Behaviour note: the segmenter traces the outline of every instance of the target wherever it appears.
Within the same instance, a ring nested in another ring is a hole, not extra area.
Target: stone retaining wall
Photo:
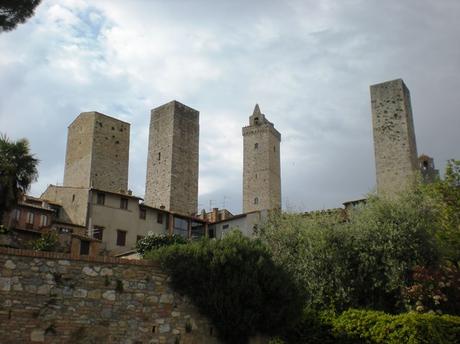
[[[159,343],[180,343],[213,344],[218,342],[211,324],[183,297],[173,292],[168,285],[168,276],[163,273],[156,264],[146,261],[134,261],[105,257],[97,257],[93,259],[76,259],[61,253],[50,253],[2,248],[0,246],[0,343],[130,343],[134,344]]]

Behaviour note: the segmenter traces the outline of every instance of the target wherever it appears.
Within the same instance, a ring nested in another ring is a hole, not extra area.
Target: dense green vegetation
[[[192,299],[199,309],[213,321],[220,335],[229,342],[243,343],[248,336],[259,334],[272,336],[275,343],[459,343],[460,310],[460,162],[451,160],[448,164],[444,179],[428,185],[418,184],[412,190],[392,199],[369,197],[367,201],[349,212],[346,217],[319,216],[313,217],[302,214],[275,213],[259,229],[259,238],[250,240],[237,233],[233,233],[222,240],[204,240],[187,244],[175,244],[145,253],[147,257],[158,259],[171,275],[174,288]]]
[[[158,234],[152,233],[141,239],[137,241],[136,245],[136,249],[139,254],[143,256],[148,252],[158,249],[158,248],[175,244],[183,244],[187,243],[187,240],[181,236],[173,234],[174,235]]]
[[[30,153],[28,140],[22,139],[15,142],[10,140],[4,135],[0,135],[0,226],[4,214],[14,208],[17,203],[20,194],[25,193],[29,188],[32,182],[36,180],[38,175],[37,168],[38,160]]]
[[[288,273],[273,261],[265,246],[258,240],[248,239],[238,232],[232,232],[221,240],[203,240],[185,245],[174,245],[161,248],[146,256],[160,260],[163,267],[171,276],[173,287],[190,298],[204,315],[212,319],[218,333],[222,339],[230,343],[244,343],[248,337],[260,333],[272,336],[286,331],[298,320],[302,310],[303,301]]]

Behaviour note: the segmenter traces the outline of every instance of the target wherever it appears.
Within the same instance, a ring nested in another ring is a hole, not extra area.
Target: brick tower
[[[416,143],[409,90],[401,79],[390,81],[370,86],[373,127],[375,159],[377,183],[377,193],[392,196],[399,192],[403,191],[413,182],[418,169],[418,164]]]
[[[249,126],[243,127],[242,132],[244,140],[243,193],[243,212],[245,213],[257,210],[274,209],[281,209],[281,190],[280,167],[280,148],[281,134],[275,129],[273,124],[266,119],[265,115],[261,113],[257,103],[252,114],[249,119]]]
[[[199,112],[177,101],[172,101],[151,111],[151,118],[149,136],[147,171],[145,201],[147,205],[158,208],[163,207],[167,210],[186,215],[196,214],[198,205],[198,178],[199,156]]]
[[[68,128],[66,156],[64,178],[64,186],[88,188],[92,187],[106,191],[126,193],[128,186],[129,151],[130,129],[130,124],[97,112],[83,112],[72,122]]]

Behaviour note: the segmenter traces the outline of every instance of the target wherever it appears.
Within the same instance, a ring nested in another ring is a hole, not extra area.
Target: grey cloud
[[[402,77],[411,90],[418,149],[435,157],[435,163],[442,169],[447,158],[459,157],[460,100],[458,96],[460,63],[459,27],[460,3],[454,0],[434,1],[300,1],[243,1],[221,2],[199,1],[152,2],[148,1],[124,2],[102,1],[81,6],[68,5],[80,22],[76,25],[49,21],[49,9],[59,1],[44,2],[34,19],[14,32],[0,35],[0,49],[7,52],[0,60],[0,128],[12,137],[30,137],[33,149],[41,160],[39,183],[33,187],[33,193],[39,194],[46,184],[62,178],[67,124],[81,111],[97,110],[131,122],[130,187],[143,196],[147,153],[147,137],[150,109],[175,98],[201,111],[200,205],[208,209],[210,200],[221,207],[225,194],[227,207],[234,212],[241,211],[242,144],[241,127],[246,124],[256,101],[282,134],[282,196],[285,207],[298,210],[338,207],[343,201],[358,198],[373,189],[375,182],[369,92],[369,84]],[[129,51],[116,43],[116,39],[126,39]],[[100,16],[95,25],[89,18],[90,11]],[[76,50],[73,54],[63,50],[73,46]],[[65,68],[58,63],[76,63]]]

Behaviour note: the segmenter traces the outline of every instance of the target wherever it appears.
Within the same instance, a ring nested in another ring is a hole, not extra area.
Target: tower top
[[[261,113],[260,108],[258,104],[256,104],[252,115],[250,116],[249,121],[250,126],[266,124],[270,124],[273,125],[272,123],[268,121],[263,113]]]
[[[258,104],[256,103],[253,113],[253,116],[260,116],[261,114],[260,109]]]

